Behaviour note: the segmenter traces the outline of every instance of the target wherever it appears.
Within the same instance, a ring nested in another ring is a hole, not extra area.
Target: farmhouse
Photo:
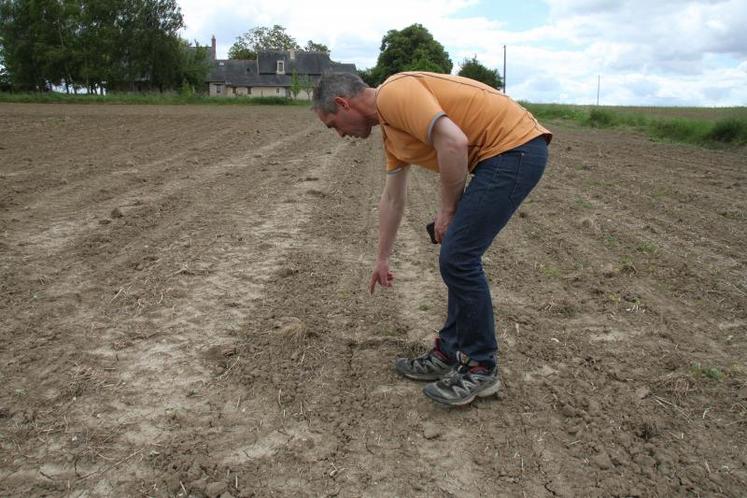
[[[331,71],[356,72],[355,64],[338,63],[331,60],[327,54],[323,53],[294,50],[259,51],[255,60],[216,59],[216,40],[213,35],[210,53],[213,65],[207,79],[210,96],[272,96],[291,97],[295,76],[300,90],[296,98],[311,100],[311,90],[323,73]]]

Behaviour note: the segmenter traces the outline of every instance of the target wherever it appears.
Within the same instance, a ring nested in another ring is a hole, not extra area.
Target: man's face
[[[371,126],[360,112],[353,108],[347,105],[338,105],[337,113],[333,114],[327,114],[320,110],[316,111],[319,118],[328,128],[336,130],[341,137],[350,136],[360,138],[367,138],[371,132]]]

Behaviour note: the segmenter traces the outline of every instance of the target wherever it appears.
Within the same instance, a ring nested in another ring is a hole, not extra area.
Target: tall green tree
[[[195,68],[184,67],[192,62],[185,52],[185,43],[177,34],[183,26],[183,19],[176,0],[0,0],[0,35],[2,39],[6,70],[14,87],[25,90],[42,90],[62,83],[95,91],[104,87],[115,89],[162,89],[179,87],[184,79],[194,79]]]
[[[310,52],[323,53],[329,56],[330,54],[330,50],[327,45],[321,43],[317,43],[309,39],[303,51]]]
[[[264,50],[286,50],[293,49],[300,50],[300,46],[296,40],[290,35],[286,33],[286,28],[279,25],[275,25],[270,28],[262,26],[253,28],[237,39],[233,46],[229,50],[229,58],[256,58],[256,52]]]
[[[132,48],[135,63],[131,65],[129,75],[131,79],[142,80],[152,87],[162,90],[167,87],[173,87],[181,84],[179,65],[181,61],[181,41],[178,35],[178,30],[184,27],[182,14],[175,0],[129,0],[135,4],[131,29],[133,33]]]
[[[37,0],[30,3],[30,10],[32,17],[32,30],[37,62],[40,66],[40,70],[47,82],[54,85],[71,81],[74,59],[75,33],[75,22],[80,8],[79,3],[74,0]]]
[[[493,88],[498,88],[502,87],[502,80],[497,69],[490,69],[479,62],[475,55],[473,58],[466,58],[461,64],[458,75],[476,80],[486,84]]]
[[[442,44],[435,40],[431,34],[423,25],[417,23],[400,30],[391,30],[383,37],[376,66],[365,73],[369,84],[378,85],[391,75],[402,71],[421,70],[442,73],[450,73],[453,64]]]
[[[77,27],[77,41],[74,54],[76,73],[75,84],[90,91],[107,86],[113,88],[120,86],[124,87],[127,73],[126,68],[129,64],[129,60],[126,56],[131,48],[130,41],[126,38],[133,33],[133,9],[128,6],[127,0],[82,0]]]
[[[246,40],[242,37],[237,37],[236,42],[229,48],[228,55],[228,59],[242,59],[251,60],[256,59],[256,52],[251,48]]]
[[[228,53],[229,59],[256,59],[257,52],[265,50],[291,50],[289,49],[301,50],[300,46],[295,38],[286,32],[286,28],[280,25],[275,25],[271,27],[260,26],[253,28],[243,35],[237,38],[235,42],[230,48]],[[322,53],[329,55],[330,51],[327,45],[309,40],[303,49],[304,51]]]
[[[19,90],[41,90],[47,88],[49,83],[44,73],[47,66],[46,55],[47,48],[44,40],[39,39],[39,34],[44,32],[44,21],[41,15],[41,10],[29,1],[7,0],[0,0],[0,36],[3,40],[4,63],[12,85]]]
[[[182,81],[182,86],[186,85],[190,87],[193,93],[204,86],[205,80],[210,70],[211,64],[209,48],[200,46],[195,40],[195,46],[193,47],[185,40],[181,40],[180,54],[182,59],[180,67],[180,77]]]

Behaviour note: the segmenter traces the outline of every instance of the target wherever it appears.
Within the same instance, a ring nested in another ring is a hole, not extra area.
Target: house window
[[[283,74],[285,73],[284,68],[284,61],[280,60],[278,61],[277,62],[277,74]]]
[[[280,92],[280,88],[276,88],[276,94],[279,94]]]

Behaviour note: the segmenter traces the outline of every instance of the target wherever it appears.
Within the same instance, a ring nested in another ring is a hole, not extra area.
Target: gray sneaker
[[[439,340],[436,339],[435,346],[432,350],[416,358],[398,358],[395,362],[395,368],[401,375],[414,380],[432,381],[440,379],[451,372],[457,366],[457,362],[450,362],[448,358],[439,348]]]
[[[500,389],[501,385],[498,375],[497,366],[490,370],[480,366],[474,362],[464,361],[460,354],[460,365],[449,375],[436,382],[426,385],[423,390],[424,394],[434,401],[450,406],[462,406],[470,403],[477,397],[486,397],[496,394]]]

